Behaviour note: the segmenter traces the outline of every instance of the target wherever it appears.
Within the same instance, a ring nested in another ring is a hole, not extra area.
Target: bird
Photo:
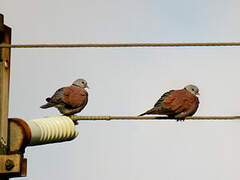
[[[78,79],[74,81],[71,86],[65,87],[63,87],[57,90],[52,97],[50,97],[46,98],[47,103],[41,106],[40,107],[40,108],[45,109],[52,107],[54,107],[58,109],[61,114],[69,116],[79,112],[87,105],[88,99],[88,93],[85,89],[85,88],[89,88],[87,84],[87,81],[83,79]]]
[[[174,118],[178,120],[184,120],[187,116],[191,116],[197,111],[199,104],[199,100],[197,96],[198,95],[200,95],[198,87],[194,85],[191,84],[186,86],[182,89],[176,90],[171,90],[163,94],[160,98],[155,104],[153,108],[139,115],[140,116],[146,115],[149,114],[155,114],[166,115],[170,118]]]

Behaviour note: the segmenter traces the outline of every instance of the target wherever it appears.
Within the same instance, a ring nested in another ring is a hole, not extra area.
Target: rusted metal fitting
[[[0,180],[1,178],[2,177],[6,177],[4,176],[11,177],[21,177],[26,176],[27,166],[27,161],[23,156],[22,154],[11,154],[7,155],[0,155]]]

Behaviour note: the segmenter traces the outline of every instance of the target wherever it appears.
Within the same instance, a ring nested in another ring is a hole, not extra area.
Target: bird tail
[[[143,116],[147,114],[147,112],[145,112],[139,115],[137,116]]]
[[[50,102],[51,100],[51,98],[46,98],[46,101],[49,102],[39,107],[43,109],[44,109],[55,106],[57,104]]]
[[[142,116],[148,114],[156,114],[156,110],[153,108],[139,115],[140,116]]]
[[[39,107],[43,109],[44,109],[55,106],[55,104],[53,103],[49,103],[51,102],[45,104],[41,106]]]

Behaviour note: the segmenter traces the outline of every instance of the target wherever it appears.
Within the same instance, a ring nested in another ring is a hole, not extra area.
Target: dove
[[[139,115],[140,116],[146,115],[149,114],[154,114],[167,115],[171,118],[175,118],[179,120],[184,120],[186,116],[191,116],[197,111],[199,104],[199,100],[197,96],[198,94],[199,96],[199,90],[197,86],[193,85],[188,85],[183,88],[185,89],[175,90],[171,90],[163,94],[160,99],[156,102],[153,108]]]
[[[74,81],[71,86],[61,88],[56,91],[52,97],[50,97],[46,98],[47,103],[39,107],[43,109],[53,107],[57,108],[61,114],[66,115],[72,115],[81,111],[86,105],[88,101],[88,93],[85,89],[85,88],[89,88],[87,84],[87,81],[83,79],[78,79]]]

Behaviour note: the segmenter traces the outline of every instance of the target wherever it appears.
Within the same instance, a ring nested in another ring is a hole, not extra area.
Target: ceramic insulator
[[[69,117],[65,116],[59,116],[55,117],[51,117],[38,119],[31,120],[27,122],[31,130],[31,140],[29,145],[31,146],[58,142],[69,141],[75,138],[79,133],[79,132],[75,130],[75,127],[73,122]]]

